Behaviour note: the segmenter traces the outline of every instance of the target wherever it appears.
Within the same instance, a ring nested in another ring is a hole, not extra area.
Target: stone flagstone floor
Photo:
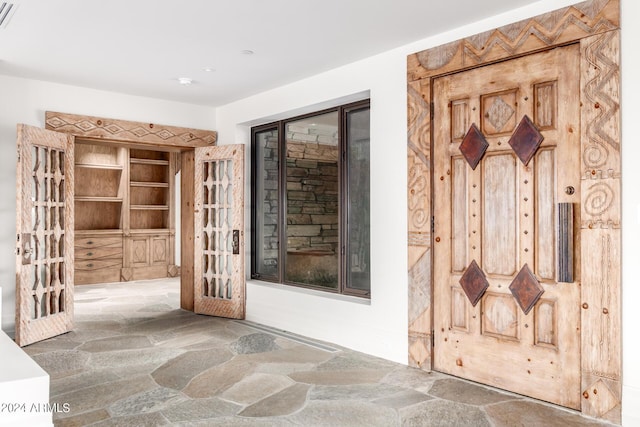
[[[70,407],[70,412],[54,414],[55,426],[154,426],[169,425],[192,426],[474,426],[512,427],[517,426],[583,426],[608,425],[553,406],[437,373],[429,373],[324,343],[308,344],[294,336],[270,332],[247,323],[197,315],[179,309],[179,280],[172,279],[76,287],[75,331],[23,348],[51,375],[51,402]]]

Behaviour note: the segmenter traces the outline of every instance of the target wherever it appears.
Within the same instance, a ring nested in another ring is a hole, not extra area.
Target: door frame
[[[581,275],[581,369],[581,410],[583,414],[617,423],[621,422],[621,254],[620,219],[621,215],[620,106],[620,0],[591,0],[407,56],[408,147],[407,158],[409,304],[408,355],[409,365],[427,370],[431,369],[433,349],[432,312],[432,245],[438,244],[440,238],[432,230],[433,182],[432,153],[433,130],[438,124],[433,121],[432,79],[477,67],[574,43],[580,43],[581,155],[581,219],[580,228],[581,250],[575,262]]]
[[[194,226],[193,204],[194,200],[194,156],[196,147],[211,147],[217,145],[217,132],[213,131],[106,118],[49,111],[45,111],[45,129],[68,134],[97,144],[104,143],[142,146],[150,148],[170,150],[181,154],[180,165],[181,176],[180,201],[181,228],[180,239],[180,308],[194,312],[194,240],[193,236]]]

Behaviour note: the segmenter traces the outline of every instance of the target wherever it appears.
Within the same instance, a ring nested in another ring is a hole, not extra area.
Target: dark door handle
[[[570,283],[574,281],[574,212],[573,203],[558,203],[558,282],[566,282]]]
[[[236,255],[240,253],[239,230],[233,230],[232,237],[232,252],[235,256]]]
[[[32,257],[33,251],[31,239],[31,233],[22,233],[20,237],[22,241],[22,265],[28,265],[32,263]]]

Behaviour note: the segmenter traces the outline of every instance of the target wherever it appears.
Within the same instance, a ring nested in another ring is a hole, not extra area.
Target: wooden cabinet
[[[121,274],[121,270],[123,266],[123,243],[122,234],[118,232],[113,233],[91,234],[76,234],[74,251],[75,279],[75,284],[85,284],[111,282],[115,282],[120,281]]]
[[[147,279],[174,276],[177,270],[174,264],[174,179],[177,161],[177,157],[169,152],[98,144],[87,141],[76,141],[75,185],[75,284],[82,284]]]
[[[123,276],[124,280],[138,280],[177,275],[173,272],[174,242],[174,233],[169,230],[150,230],[140,231],[132,230],[129,236],[125,237],[125,258],[127,261],[127,265],[123,270]]]

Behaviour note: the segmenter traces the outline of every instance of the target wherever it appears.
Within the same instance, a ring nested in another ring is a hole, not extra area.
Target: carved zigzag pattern
[[[435,48],[416,53],[416,58],[422,70],[422,78],[442,72],[455,60],[459,60],[458,69],[490,62],[496,59],[537,50],[619,28],[616,19],[609,16],[609,10],[617,5],[617,0],[591,0],[539,16],[535,18],[521,21]]]
[[[593,105],[597,105],[598,116],[587,124],[587,134],[590,141],[602,145],[606,143],[616,151],[620,151],[620,143],[616,138],[607,132],[608,125],[619,112],[619,100],[611,95],[619,95],[618,90],[612,91],[612,87],[617,89],[619,80],[619,69],[616,62],[607,55],[610,51],[611,41],[616,35],[613,31],[605,34],[587,48],[585,57],[589,64],[595,70],[595,76],[586,84],[585,96]]]
[[[497,46],[510,54],[518,53],[524,44],[528,42],[531,37],[537,37],[544,45],[552,46],[562,37],[570,26],[576,26],[586,34],[593,34],[615,28],[607,19],[599,18],[594,22],[583,22],[584,14],[574,7],[569,7],[563,13],[563,18],[551,29],[547,28],[544,22],[533,20],[526,21],[526,25],[516,34],[514,30],[518,25],[507,26],[493,31],[485,42],[480,44],[473,43],[473,38],[464,39],[464,55],[476,63],[483,63]]]

